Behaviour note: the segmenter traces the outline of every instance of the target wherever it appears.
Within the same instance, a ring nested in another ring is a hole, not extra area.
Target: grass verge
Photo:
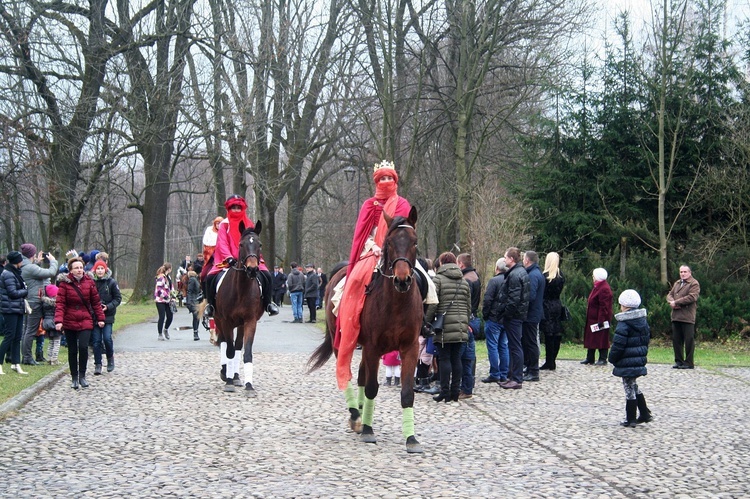
[[[49,374],[62,368],[67,370],[68,360],[68,353],[67,348],[61,347],[59,355],[60,366],[43,365],[33,366],[22,366],[23,370],[29,373],[28,375],[20,375],[11,370],[8,363],[3,364],[3,371],[7,374],[0,376],[0,404],[4,403],[25,389],[33,385]],[[156,315],[156,310],[153,303],[137,304],[127,304],[126,300],[130,295],[130,290],[122,290],[124,304],[117,308],[116,320],[112,330],[116,333],[123,328],[133,324],[145,322]],[[35,351],[36,341],[32,346],[32,351]],[[47,344],[45,340],[45,355],[47,350]],[[90,359],[90,364],[94,363]]]

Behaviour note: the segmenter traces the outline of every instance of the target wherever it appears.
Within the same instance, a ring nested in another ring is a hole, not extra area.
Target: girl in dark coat
[[[614,376],[622,377],[626,400],[626,419],[619,424],[626,427],[635,427],[637,423],[645,423],[652,420],[651,414],[646,404],[645,398],[637,385],[637,378],[647,374],[646,366],[650,336],[650,329],[646,320],[647,313],[645,309],[638,308],[641,302],[639,294],[635,290],[629,289],[620,294],[618,301],[622,312],[615,315],[617,322],[614,338],[608,360],[615,366],[612,372]],[[636,420],[636,408],[641,413]]]
[[[72,388],[77,390],[79,386],[85,388],[90,386],[85,377],[87,369],[89,340],[96,321],[96,325],[101,328],[105,325],[105,317],[98,291],[92,278],[85,274],[83,260],[79,257],[73,257],[68,262],[69,274],[60,274],[57,279],[58,285],[58,292],[55,315],[55,330],[65,332],[68,348],[69,364],[72,380]]]
[[[103,328],[95,327],[92,333],[95,368],[95,375],[102,375],[102,346],[104,346],[107,360],[107,372],[111,372],[115,369],[113,337],[113,324],[115,320],[116,311],[122,300],[121,293],[117,281],[112,277],[112,273],[105,262],[97,259],[92,268],[94,280],[98,291],[105,317],[105,324]]]
[[[9,351],[12,364],[11,369],[19,374],[29,374],[21,369],[20,351],[23,328],[25,309],[24,300],[28,293],[25,282],[21,274],[20,267],[23,261],[23,255],[17,251],[11,251],[7,256],[7,262],[0,276],[0,312],[3,317],[4,336],[0,349],[0,375],[4,374],[2,368],[2,364]]]
[[[538,328],[543,335],[546,349],[545,362],[539,369],[555,371],[556,367],[556,359],[559,351],[563,329],[562,322],[563,308],[560,298],[565,282],[565,278],[559,268],[560,258],[557,252],[549,252],[545,259],[544,275],[546,282],[543,300],[543,317]]]
[[[587,350],[587,358],[580,364],[601,365],[606,365],[609,346],[610,323],[612,316],[613,294],[609,285],[606,280],[608,276],[607,271],[602,268],[598,268],[593,271],[593,278],[594,286],[588,299],[587,306],[586,320],[584,326],[584,346]],[[594,357],[597,348],[599,351],[599,359],[595,364]]]

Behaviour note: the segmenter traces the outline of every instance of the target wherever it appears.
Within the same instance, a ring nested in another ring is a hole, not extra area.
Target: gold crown
[[[380,163],[376,163],[374,166],[374,171],[376,171],[382,168],[387,168],[395,170],[395,166],[393,162],[385,160],[384,160]]]

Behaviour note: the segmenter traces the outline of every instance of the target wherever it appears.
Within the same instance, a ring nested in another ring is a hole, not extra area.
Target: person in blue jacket
[[[17,251],[11,251],[7,256],[7,262],[0,276],[0,312],[3,316],[4,328],[4,336],[0,348],[0,375],[4,375],[1,362],[9,351],[11,356],[11,369],[19,374],[29,374],[21,369],[20,351],[24,317],[26,310],[24,299],[28,296],[28,290],[20,270],[23,260],[23,255]]]
[[[618,301],[621,307],[621,313],[614,315],[617,322],[614,337],[609,354],[609,362],[614,365],[613,375],[622,378],[626,399],[626,419],[619,424],[625,427],[636,427],[638,423],[646,423],[652,420],[652,415],[646,404],[645,398],[637,384],[637,378],[647,374],[646,366],[650,336],[650,329],[646,319],[647,311],[639,307],[641,303],[641,298],[635,290],[627,289],[620,294]],[[637,410],[640,414],[636,419]]]

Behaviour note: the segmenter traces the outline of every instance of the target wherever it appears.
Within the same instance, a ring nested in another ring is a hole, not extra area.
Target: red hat
[[[45,286],[45,295],[51,298],[55,298],[57,296],[58,292],[58,287],[53,284],[49,284]]]
[[[96,271],[98,267],[102,267],[106,270],[104,271],[108,270],[108,267],[106,263],[102,260],[97,260],[94,264],[92,268],[92,272],[96,272]]]
[[[228,210],[233,206],[237,205],[242,207],[243,212],[247,208],[247,204],[244,198],[236,194],[232,194],[226,201],[224,206]]]

